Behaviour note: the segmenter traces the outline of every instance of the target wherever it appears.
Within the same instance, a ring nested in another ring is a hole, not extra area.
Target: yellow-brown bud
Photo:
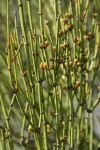
[[[65,49],[64,44],[61,44],[60,47],[60,49]]]
[[[90,40],[94,38],[94,33],[93,35],[90,31],[88,34],[84,35],[84,39]]]
[[[74,25],[73,24],[69,24],[67,27],[67,28],[70,32],[74,27]]]
[[[100,91],[100,86],[97,86],[97,90]]]
[[[56,46],[53,46],[52,49],[54,51],[56,51]]]
[[[97,15],[97,13],[93,13],[92,16],[94,19]]]
[[[64,139],[65,141],[69,138],[68,137],[67,135],[64,135]]]
[[[66,19],[62,19],[62,22],[65,24],[63,25],[67,24],[68,20]]]
[[[40,48],[46,49],[49,45],[49,43],[47,41],[43,43],[40,45]]]
[[[41,62],[40,67],[42,69],[46,69],[47,67],[47,63],[45,62]]]
[[[33,132],[34,131],[32,126],[30,124],[28,128],[29,132]]]
[[[49,25],[49,20],[45,20],[45,24],[48,25]]]
[[[69,66],[72,67],[74,63],[73,62],[69,62]]]
[[[77,64],[78,60],[76,59],[74,59],[74,64]]]
[[[74,72],[71,72],[70,75],[73,76],[74,76]]]
[[[76,81],[75,86],[77,89],[80,85],[80,81]]]
[[[66,86],[62,86],[62,90],[68,90],[68,87]]]
[[[49,69],[54,69],[54,65],[52,63],[49,67]]]
[[[63,35],[63,30],[60,30],[58,34],[58,37],[62,37]]]
[[[69,19],[73,18],[73,14],[67,12],[65,15],[68,19]]]
[[[62,121],[62,126],[65,127],[65,121]]]
[[[51,111],[50,114],[53,118],[54,116],[55,115],[53,111]]]
[[[47,131],[47,132],[49,135],[52,131],[49,124],[46,125]]]
[[[58,97],[60,93],[58,92],[56,94]]]
[[[67,41],[64,45],[64,47],[69,47],[69,43]]]

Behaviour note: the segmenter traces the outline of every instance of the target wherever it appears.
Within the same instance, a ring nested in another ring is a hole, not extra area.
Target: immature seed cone
[[[32,37],[33,41],[36,37],[36,35],[33,34]]]
[[[26,76],[27,75],[27,71],[25,70],[24,69],[21,73],[22,76]]]
[[[65,26],[68,22],[68,20],[67,19],[62,19],[62,21],[64,24]]]
[[[76,59],[74,59],[74,64],[77,64],[78,60]]]
[[[56,94],[58,97],[60,93],[58,92]]]
[[[34,131],[32,126],[30,124],[28,128],[29,132],[33,132]]]
[[[61,44],[60,47],[60,49],[65,49],[64,44]]]
[[[94,19],[97,15],[97,13],[93,13],[92,16]]]
[[[52,64],[50,65],[49,66],[50,71],[52,69],[54,69],[54,65]]]
[[[90,32],[88,34],[84,35],[84,39],[90,40],[94,38],[94,34]]]
[[[65,141],[69,138],[68,137],[67,135],[64,135],[64,139]]]
[[[41,62],[40,67],[42,69],[46,69],[47,67],[47,63],[45,62]]]
[[[68,19],[69,19],[73,18],[73,14],[67,12],[65,15]]]
[[[73,76],[74,76],[74,72],[71,72],[70,75]]]
[[[49,45],[49,43],[47,41],[44,43],[47,48]]]
[[[45,24],[48,25],[49,25],[49,21],[47,20],[45,20]]]
[[[63,35],[63,30],[60,30],[58,34],[58,37],[62,37]]]
[[[62,121],[62,126],[65,127],[65,121]]]
[[[69,24],[67,27],[70,32],[74,27],[74,25],[73,24]]]
[[[97,90],[100,91],[100,86],[97,86]]]
[[[47,129],[47,132],[49,135],[52,131],[49,124],[46,125]]]
[[[53,111],[52,112],[51,110],[50,114],[53,118],[55,114]]]
[[[46,49],[49,45],[49,43],[47,41],[43,43],[40,45],[40,48]]]
[[[68,87],[67,86],[62,86],[62,90],[66,90],[64,91],[68,90]]]
[[[72,67],[74,63],[71,61],[70,63],[69,61],[69,66]]]
[[[65,49],[67,47],[69,47],[69,43],[67,41],[64,45]]]
[[[77,89],[80,85],[80,81],[76,81],[75,86]]]
[[[55,45],[54,47],[53,45],[52,50],[53,51],[55,52],[57,50]]]
[[[80,39],[77,37],[75,42],[79,45],[80,45]]]

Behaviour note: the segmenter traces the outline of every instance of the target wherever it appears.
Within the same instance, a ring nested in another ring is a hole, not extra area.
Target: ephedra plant
[[[37,0],[35,4],[38,4],[38,11],[32,8],[34,1],[30,0],[18,0],[18,6],[14,13],[14,23],[13,32],[10,28],[10,19],[9,12],[13,9],[10,5],[11,1],[7,0],[7,48],[0,51],[0,125],[0,150],[12,150],[19,149],[29,150],[33,149],[40,150],[74,150],[75,148],[78,150],[92,150],[94,145],[97,148],[94,142],[95,137],[93,129],[94,127],[93,113],[100,100],[100,88],[98,83],[98,93],[94,93],[96,77],[97,77],[99,72],[100,56],[99,58],[100,41],[99,6],[99,0],[94,1],[86,0],[67,0],[63,1],[59,0]],[[34,24],[34,20],[37,20],[37,24]],[[96,11],[96,5],[98,9]],[[92,4],[94,6],[93,10]]]

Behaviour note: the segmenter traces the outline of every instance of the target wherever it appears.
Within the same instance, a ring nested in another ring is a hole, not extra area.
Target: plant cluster
[[[0,78],[1,82],[0,89],[0,103],[2,110],[0,110],[1,114],[0,119],[1,123],[0,130],[0,139],[1,149],[4,150],[14,150],[16,144],[21,144],[25,149],[29,149],[46,150],[61,150],[68,149],[73,150],[77,145],[77,149],[86,149],[93,150],[93,140],[94,136],[93,129],[93,112],[100,101],[100,88],[98,83],[98,92],[95,98],[94,95],[94,89],[95,81],[99,71],[100,57],[98,57],[100,46],[100,34],[99,15],[99,11],[95,11],[91,13],[89,8],[93,3],[89,0],[85,1],[81,0],[66,0],[65,5],[65,10],[62,9],[62,1],[58,0],[52,1],[54,16],[51,21],[49,18],[44,17],[43,3],[45,6],[45,1],[38,0],[39,8],[38,16],[39,14],[39,31],[33,23],[33,19],[36,19],[31,8],[31,0],[26,0],[24,5],[23,0],[18,0],[19,16],[15,10],[14,15],[15,26],[13,32],[10,33],[9,22],[9,0],[7,0],[7,48],[4,52],[0,51],[0,60],[3,64],[3,66],[0,70]],[[28,28],[27,25],[25,16],[24,14],[27,10],[28,20]],[[54,30],[51,29],[54,24]],[[18,21],[20,18],[20,26]]]

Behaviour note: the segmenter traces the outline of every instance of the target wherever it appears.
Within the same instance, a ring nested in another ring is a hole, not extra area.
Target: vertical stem
[[[19,11],[20,17],[21,26],[23,38],[23,40],[25,51],[27,60],[28,72],[30,83],[31,85],[33,83],[32,80],[31,66],[30,58],[29,47],[28,38],[25,25],[25,20],[23,10],[23,5],[22,0],[18,0]]]
[[[40,24],[41,34],[45,34],[44,33],[43,24],[43,20],[42,15],[43,17],[42,6],[43,8],[42,4],[42,0],[39,0],[39,10],[40,20]],[[45,35],[43,35],[43,36],[44,36]]]
[[[9,44],[9,0],[7,0],[7,49],[9,46],[8,47]]]
[[[93,150],[93,115],[94,114],[90,113],[90,140],[89,138],[90,141],[89,150]]]

